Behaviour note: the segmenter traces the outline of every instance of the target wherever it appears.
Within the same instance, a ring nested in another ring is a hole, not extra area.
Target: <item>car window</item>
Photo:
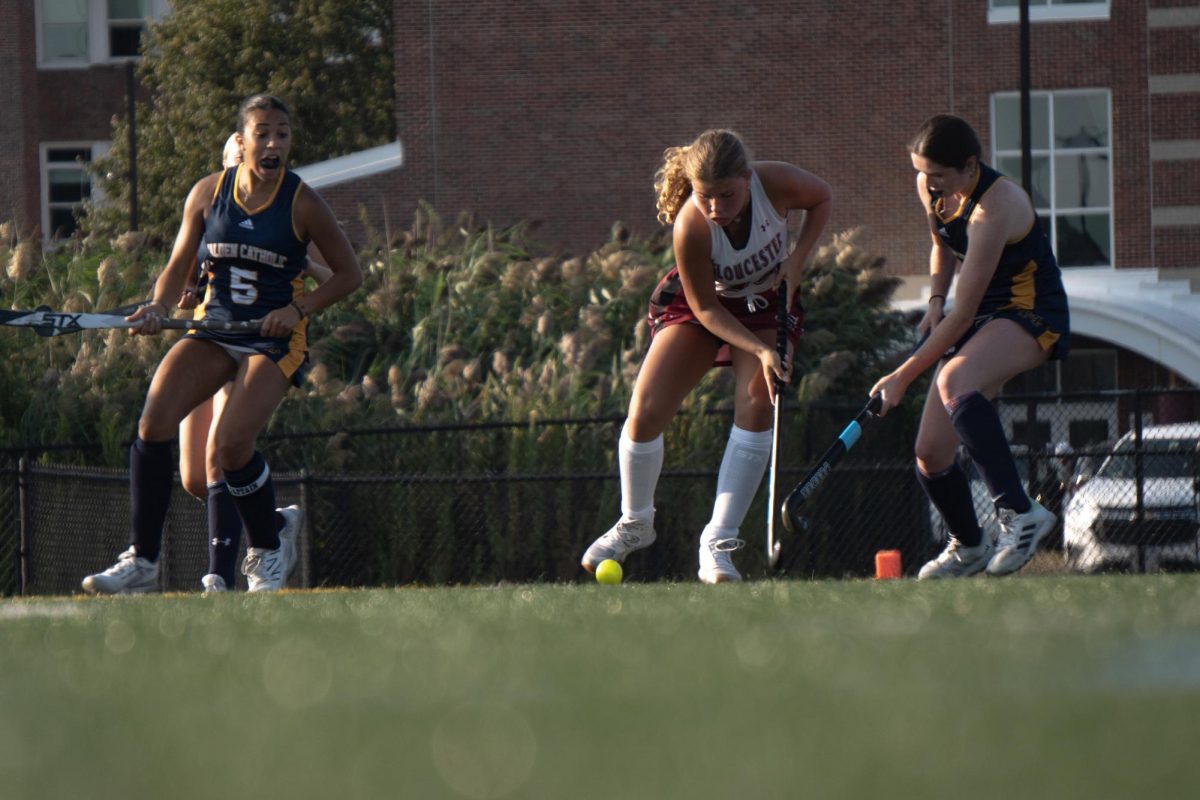
[[[1156,439],[1143,441],[1142,460],[1143,477],[1148,478],[1196,477],[1197,439]],[[1137,479],[1137,461],[1132,438],[1120,441],[1113,454],[1102,465],[1096,477],[1130,480]]]

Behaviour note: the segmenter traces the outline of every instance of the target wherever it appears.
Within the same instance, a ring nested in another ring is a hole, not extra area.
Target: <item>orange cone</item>
[[[901,558],[901,552],[898,550],[881,550],[876,553],[875,560],[875,575],[876,579],[887,579],[900,578],[902,573]]]

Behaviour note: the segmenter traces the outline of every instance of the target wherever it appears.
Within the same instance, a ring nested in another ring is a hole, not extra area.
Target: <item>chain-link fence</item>
[[[354,586],[578,580],[580,553],[616,519],[620,501],[613,451],[622,420],[610,418],[273,435],[261,443],[274,469],[280,505],[297,502],[307,511],[295,586]],[[1198,392],[1175,390],[1002,398],[997,402],[1030,492],[1059,515],[1059,525],[1031,568],[1090,571],[1194,568],[1200,564],[1197,515],[1200,481]],[[800,577],[870,576],[878,549],[899,549],[909,575],[941,548],[944,529],[913,478],[911,454],[917,419],[913,410],[866,422],[862,440],[806,505],[809,527],[800,535],[784,534],[780,573]],[[53,595],[77,591],[81,577],[110,565],[127,543],[129,508],[126,470],[63,465],[61,452],[30,448],[0,464],[0,592]],[[693,579],[697,565],[697,535],[709,518],[729,414],[680,415],[668,435],[668,461],[656,497],[658,542],[629,557],[625,569],[632,580]],[[780,493],[793,487],[862,405],[858,400],[815,404],[785,415]],[[164,534],[162,585],[166,590],[197,590],[207,561],[205,506],[176,489]],[[741,529],[748,547],[734,558],[748,578],[769,574],[763,548],[767,491],[763,488]],[[996,517],[987,492],[967,464],[980,521],[994,533]]]

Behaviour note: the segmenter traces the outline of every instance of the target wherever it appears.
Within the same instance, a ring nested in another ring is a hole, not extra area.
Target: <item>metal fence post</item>
[[[18,461],[18,496],[20,585],[19,592],[21,596],[26,596],[29,579],[28,566],[29,539],[28,534],[28,504],[27,487],[28,459],[23,455]]]
[[[1138,524],[1142,523],[1144,516],[1144,469],[1142,408],[1144,400],[1142,392],[1139,388],[1134,394],[1134,439],[1135,489],[1135,519]]]
[[[312,584],[311,577],[311,510],[309,486],[311,477],[306,468],[302,468],[300,472],[300,503],[304,513],[302,517],[302,528],[300,534],[301,582],[301,588],[311,588]]]
[[[1030,497],[1034,497],[1037,491],[1038,480],[1036,477],[1040,463],[1041,449],[1037,444],[1037,437],[1036,426],[1038,418],[1038,402],[1036,397],[1029,397],[1026,402],[1026,418],[1025,439],[1028,475],[1026,488]]]

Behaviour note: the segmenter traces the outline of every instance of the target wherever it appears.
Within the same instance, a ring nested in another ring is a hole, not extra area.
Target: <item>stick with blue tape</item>
[[[785,527],[792,533],[801,533],[806,527],[801,510],[807,500],[824,481],[837,463],[858,441],[862,432],[862,424],[867,417],[877,415],[882,403],[882,397],[877,394],[871,396],[866,405],[845,428],[812,468],[783,501],[781,515]]]

